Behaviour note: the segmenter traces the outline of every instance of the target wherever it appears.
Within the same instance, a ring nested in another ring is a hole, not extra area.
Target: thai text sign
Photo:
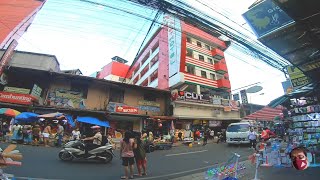
[[[33,103],[31,102],[35,99],[33,97],[27,94],[18,94],[10,92],[4,92],[0,91],[0,102],[4,102],[18,104],[23,104],[28,105]]]
[[[10,92],[20,94],[29,94],[30,93],[30,89],[19,88],[6,86],[4,89],[5,92]]]
[[[123,113],[134,114],[138,114],[138,108],[127,106],[116,106],[116,112]]]
[[[141,100],[142,101],[138,101],[138,104],[143,106],[147,106],[160,107],[160,103],[155,102],[151,101],[147,101]]]

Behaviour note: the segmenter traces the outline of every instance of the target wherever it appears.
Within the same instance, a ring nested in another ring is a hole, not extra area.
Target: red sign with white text
[[[18,104],[24,104],[28,105],[33,103],[31,102],[35,100],[31,95],[27,94],[19,94],[8,92],[4,92],[0,91],[0,102],[4,102]]]
[[[127,106],[116,106],[116,112],[123,113],[134,114],[138,114],[138,108]]]

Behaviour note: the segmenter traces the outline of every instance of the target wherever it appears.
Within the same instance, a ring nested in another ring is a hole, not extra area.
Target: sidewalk
[[[301,180],[305,179],[312,180],[319,180],[320,178],[320,169],[318,168],[309,168],[303,171],[299,171],[294,169],[295,168],[286,168],[266,167],[259,167],[258,172],[258,179],[261,180],[288,180],[286,179],[293,180]],[[244,171],[244,176],[240,177],[237,178],[240,180],[254,180],[255,174],[255,165],[251,164],[251,162],[247,160],[240,162],[245,164],[246,169]],[[203,171],[202,173],[198,173],[173,179],[174,180],[206,180],[205,174]]]
[[[247,168],[243,170],[243,175],[240,175],[240,180],[247,180],[254,179],[255,168],[254,164],[253,166],[249,160],[245,160],[247,161],[243,161],[239,163],[243,164]],[[177,178],[173,179],[174,180],[206,180],[205,173],[206,172],[202,172],[200,173],[192,174],[190,175]],[[208,180],[210,180],[209,178]]]

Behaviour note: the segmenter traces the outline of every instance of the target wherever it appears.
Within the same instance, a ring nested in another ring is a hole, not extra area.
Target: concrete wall
[[[132,89],[125,89],[124,105],[125,104],[137,107],[139,106],[139,101],[143,101],[144,99],[144,93],[149,93],[146,91],[144,91]],[[166,108],[165,101],[165,97],[160,95],[159,94],[155,102],[160,104],[160,112],[156,112],[146,111],[139,110],[139,114],[144,115],[164,115],[165,113],[165,106]],[[154,94],[157,95],[157,93]]]
[[[88,92],[86,101],[86,105],[87,109],[96,110],[106,110],[106,106],[108,102],[109,96],[109,89],[105,86],[103,85],[91,84],[89,88],[88,87]]]
[[[194,117],[195,119],[199,118],[203,119],[207,118],[209,120],[227,120],[240,119],[240,112],[238,111],[224,112],[222,107],[215,107],[211,105],[202,105],[198,106],[194,105],[178,104],[176,102],[174,110],[174,116],[177,117],[186,117],[190,118]],[[215,113],[218,109],[219,113]]]
[[[48,71],[52,71],[59,72],[60,70],[60,66],[55,57],[55,56],[40,54],[34,54],[32,53],[15,51],[15,52],[12,59],[9,63],[8,66],[12,66],[17,67],[35,69]],[[0,57],[3,55],[4,51],[2,50],[0,50]]]

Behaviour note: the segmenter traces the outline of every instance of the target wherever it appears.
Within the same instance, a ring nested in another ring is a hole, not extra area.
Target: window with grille
[[[193,57],[193,51],[191,49],[187,49],[187,51],[186,56],[191,57]]]
[[[203,55],[199,55],[199,59],[200,61],[204,61],[204,56]]]
[[[202,47],[202,46],[201,42],[197,41],[197,45],[198,47]]]
[[[187,69],[187,73],[191,74],[195,74],[195,66],[191,65],[187,64],[189,65],[186,65]]]
[[[206,71],[201,71],[201,77],[206,78],[207,78],[207,74]]]

